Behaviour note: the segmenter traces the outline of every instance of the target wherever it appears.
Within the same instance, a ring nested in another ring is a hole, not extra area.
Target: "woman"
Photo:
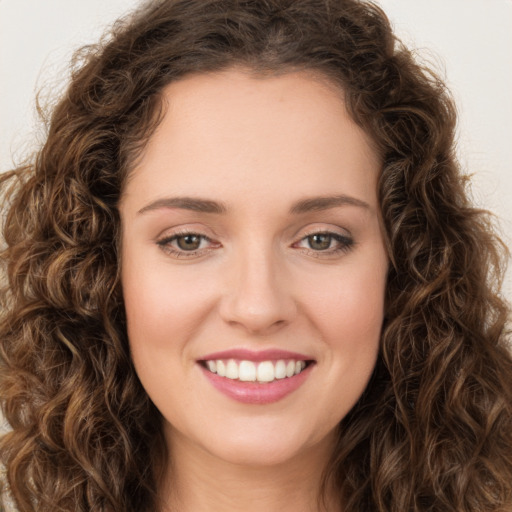
[[[116,27],[111,39],[86,52],[51,120],[47,142],[31,164],[1,178],[8,204],[4,225],[6,282],[0,336],[2,407],[13,430],[1,439],[0,454],[6,469],[5,486],[19,511],[82,510],[121,511],[211,510],[442,511],[512,511],[512,364],[505,331],[508,310],[498,295],[503,250],[485,214],[469,205],[453,151],[455,111],[443,84],[395,40],[385,16],[376,6],[353,0],[181,1],[155,1]]]

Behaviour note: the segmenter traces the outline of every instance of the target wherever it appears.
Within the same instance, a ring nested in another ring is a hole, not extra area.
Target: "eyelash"
[[[177,258],[190,258],[213,250],[213,248],[200,249],[188,251],[178,248],[174,248],[171,244],[181,238],[190,237],[196,237],[200,238],[201,242],[213,242],[208,236],[194,232],[185,231],[183,232],[179,232],[167,237],[162,238],[155,243],[166,253]]]
[[[338,243],[338,247],[334,248],[335,249],[316,250],[309,248],[302,248],[303,251],[312,256],[318,258],[327,257],[349,252],[353,247],[355,243],[352,237],[329,231],[316,231],[306,235],[293,245],[296,246],[297,244],[307,240],[315,236],[326,236],[330,237],[330,246],[333,241]]]
[[[327,257],[349,252],[355,244],[354,240],[350,237],[333,232],[325,231],[316,231],[306,235],[292,245],[309,255],[318,258]],[[198,237],[201,242],[213,243],[220,247],[219,243],[214,242],[208,237],[199,233],[194,232],[184,231],[162,238],[155,243],[166,253],[176,258],[192,258],[199,255],[206,254],[217,247],[201,248],[189,251],[173,247],[171,244],[181,238],[190,237]],[[333,240],[338,243],[338,247],[334,249],[317,250],[309,248],[305,248],[296,247],[296,245],[314,236],[326,236],[330,237],[330,246]]]

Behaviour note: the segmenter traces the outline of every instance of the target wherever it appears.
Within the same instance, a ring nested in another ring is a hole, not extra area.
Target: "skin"
[[[344,106],[342,91],[308,72],[299,72],[257,79],[240,67],[221,72],[188,76],[164,89],[165,115],[130,176],[120,204],[122,223],[122,279],[132,357],[140,380],[165,420],[164,430],[173,462],[163,491],[164,501],[178,510],[318,511],[317,496],[321,473],[332,451],[335,427],[357,401],[369,381],[378,353],[388,261],[380,228],[376,186],[381,163],[365,133],[351,120]],[[227,397],[212,386],[197,361],[207,354],[237,347],[253,350],[282,349],[306,354],[315,362],[302,386],[284,398],[271,404],[244,404]],[[220,202],[226,210],[221,212],[196,211],[167,201],[178,196]],[[298,212],[297,203],[307,198],[345,197],[308,210],[307,204]],[[197,251],[183,251],[183,233],[201,234]],[[314,233],[335,233],[321,238],[329,248],[320,250],[308,237]],[[336,495],[328,496],[328,509],[339,510]]]

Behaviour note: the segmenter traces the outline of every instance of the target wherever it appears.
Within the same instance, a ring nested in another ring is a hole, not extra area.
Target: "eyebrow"
[[[138,211],[138,214],[142,214],[151,211],[164,208],[176,208],[205,213],[223,214],[227,212],[227,207],[222,203],[216,201],[198,198],[186,197],[173,197],[169,198],[165,198],[159,199],[149,204]]]
[[[164,208],[175,208],[189,210],[202,213],[223,214],[227,212],[228,208],[224,203],[207,199],[188,197],[172,197],[168,198],[162,198],[152,202],[138,211],[138,215],[151,211]],[[297,215],[307,213],[313,211],[320,211],[342,206],[354,206],[366,209],[370,209],[370,205],[362,200],[346,195],[337,195],[333,196],[326,196],[306,198],[298,201],[291,206],[289,213],[293,215]]]
[[[354,206],[370,210],[370,205],[364,201],[347,195],[333,195],[335,196],[318,197],[306,198],[295,203],[290,210],[290,214],[300,214],[307,213],[311,211],[319,211],[342,206]]]

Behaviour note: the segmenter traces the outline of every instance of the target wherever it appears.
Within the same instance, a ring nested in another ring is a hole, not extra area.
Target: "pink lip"
[[[268,404],[279,401],[296,390],[303,384],[310,374],[313,366],[313,363],[305,368],[302,372],[292,377],[275,380],[269,383],[247,382],[225,378],[211,372],[201,365],[199,365],[204,375],[214,387],[228,397],[242,403],[249,404]]]
[[[253,351],[246,349],[233,349],[229,350],[212,353],[200,358],[201,361],[214,360],[224,360],[228,359],[243,360],[247,360],[257,362],[268,360],[272,360],[274,361],[282,359],[282,360],[293,359],[300,362],[314,359],[303,354],[287,351],[275,349],[270,349],[258,351]]]

